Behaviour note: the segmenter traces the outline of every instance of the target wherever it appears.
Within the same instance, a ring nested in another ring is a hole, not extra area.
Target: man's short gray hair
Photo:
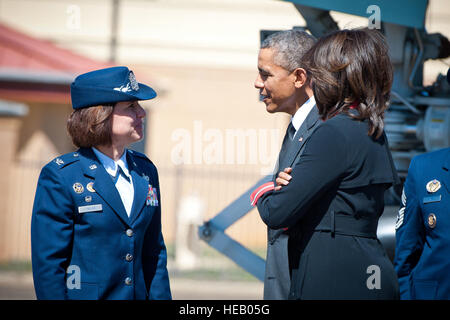
[[[316,40],[313,36],[303,31],[295,30],[278,31],[270,35],[262,42],[261,49],[270,48],[274,50],[274,63],[282,67],[291,72],[297,68],[302,68],[302,57],[314,44]]]

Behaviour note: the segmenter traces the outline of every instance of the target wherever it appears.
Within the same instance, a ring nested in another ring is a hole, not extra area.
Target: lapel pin
[[[426,185],[426,189],[429,193],[433,193],[437,191],[441,188],[441,184],[438,180],[434,179],[435,180],[429,181]]]
[[[299,142],[302,142],[303,141],[303,137],[300,137],[299,140]]]
[[[94,182],[93,184],[93,182],[89,182],[86,186],[86,189],[91,192],[96,192],[94,188],[93,187]]]
[[[437,220],[435,214],[431,213],[428,217],[428,226],[433,229],[437,226],[436,225]]]
[[[83,193],[84,189],[83,185],[80,183],[76,182],[75,184],[74,182],[73,188],[76,193],[79,194]]]
[[[89,202],[88,203],[92,201],[92,196],[86,196],[85,198],[85,202]]]

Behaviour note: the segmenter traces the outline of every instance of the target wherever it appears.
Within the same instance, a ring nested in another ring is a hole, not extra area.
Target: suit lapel
[[[94,183],[93,187],[97,193],[112,209],[117,216],[127,225],[129,225],[129,218],[123,204],[119,193],[114,185],[110,175],[106,171],[93,152],[91,148],[83,148],[78,152],[82,155],[80,158],[83,172],[85,175],[94,179]]]
[[[284,159],[289,146],[292,142],[291,140],[290,142],[288,131],[289,125],[288,128],[286,130],[285,134],[279,154],[277,163],[275,167],[274,174],[274,179],[277,177],[278,173],[280,170],[280,168],[285,168],[281,166],[285,165],[284,164]]]
[[[280,152],[279,161],[279,171],[280,171],[284,170],[287,166],[291,157],[296,148],[295,138],[295,136],[293,140],[290,140],[287,136],[286,138],[287,140],[284,147]]]
[[[133,182],[134,190],[134,199],[131,214],[130,213],[131,224],[133,224],[139,216],[145,204],[145,203],[149,188],[149,182],[144,177],[142,172],[140,172],[138,166],[136,165],[132,155],[129,151],[127,155],[128,164],[132,178]]]
[[[284,168],[292,166],[297,156],[302,149],[305,143],[309,136],[312,132],[312,129],[318,120],[319,118],[317,108],[314,106],[311,110],[303,123],[295,135],[293,140],[288,144],[284,156],[280,155],[280,164],[280,168],[284,169]],[[283,161],[281,161],[282,157]]]

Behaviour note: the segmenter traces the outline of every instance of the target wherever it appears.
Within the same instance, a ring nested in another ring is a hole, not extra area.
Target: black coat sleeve
[[[259,213],[262,219],[267,226],[273,229],[292,227],[303,215],[307,213],[309,207],[332,187],[336,185],[346,172],[349,166],[348,145],[344,134],[334,126],[324,123],[312,134],[306,143],[305,150],[301,157],[299,162],[294,166],[291,174],[292,178],[287,186],[283,186],[281,190],[268,192],[259,199],[257,205]]]

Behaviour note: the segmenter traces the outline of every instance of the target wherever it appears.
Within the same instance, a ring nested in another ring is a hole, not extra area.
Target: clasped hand
[[[276,187],[273,189],[276,191],[280,190],[283,187],[281,186],[285,186],[289,184],[289,182],[292,178],[290,174],[292,172],[292,168],[288,167],[289,168],[286,168],[282,171],[280,171],[277,178],[276,179]]]

